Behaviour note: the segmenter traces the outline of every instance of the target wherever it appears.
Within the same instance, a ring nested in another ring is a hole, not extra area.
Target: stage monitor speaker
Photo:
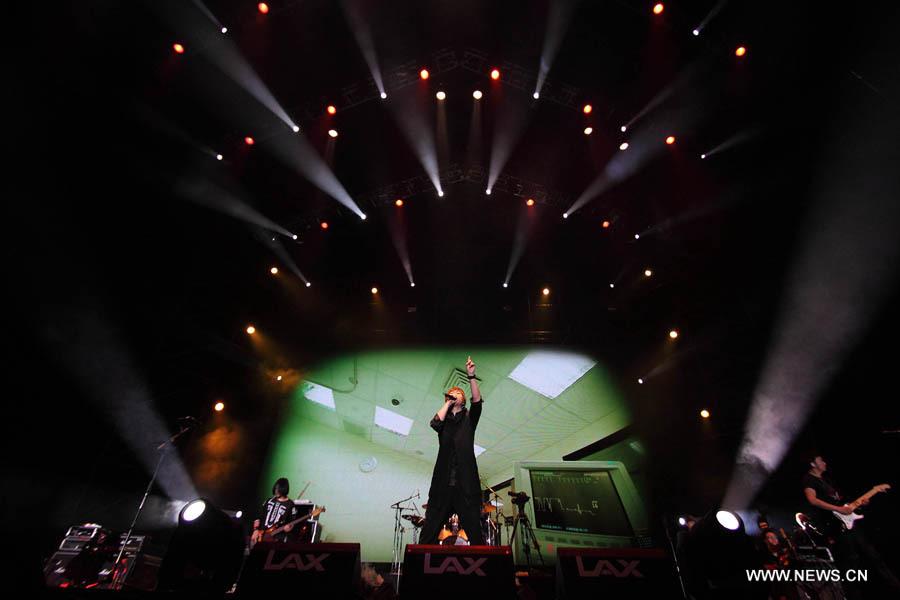
[[[301,590],[303,598],[353,598],[360,586],[360,544],[328,543],[309,544],[286,542],[260,542],[255,545],[245,563],[238,585],[238,592],[242,597],[263,598],[278,598],[296,596]]]
[[[401,599],[416,599],[427,598],[431,600],[469,598],[489,598],[496,600],[515,598],[515,577],[511,549],[507,546],[457,546],[407,545],[399,591]]]
[[[556,583],[558,600],[596,599],[671,598],[681,597],[681,592],[672,561],[662,549],[614,548],[582,548],[562,547],[557,549],[557,562]]]

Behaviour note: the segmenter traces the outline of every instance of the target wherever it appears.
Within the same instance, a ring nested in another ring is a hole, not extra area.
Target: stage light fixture
[[[540,96],[539,92],[534,92],[533,94],[533,98],[537,100]]]
[[[646,277],[650,277],[652,275],[652,271],[650,269],[646,269],[644,272],[644,274]]]
[[[741,526],[741,521],[738,515],[729,511],[723,510],[719,510],[716,514],[716,519],[719,524],[726,529],[733,531],[738,530]]]
[[[699,36],[700,32],[700,30],[698,29],[694,29],[692,32],[694,36]]]
[[[612,289],[614,289],[614,283],[610,283],[609,286]]]
[[[639,378],[638,377],[637,382],[642,385],[644,382],[645,381],[641,378]]]
[[[225,28],[224,25],[221,29],[221,33],[226,34],[228,30],[226,26]]]
[[[564,213],[563,214],[563,218],[566,219],[568,218],[568,213],[566,212]]]
[[[218,154],[217,153],[216,158],[218,161],[222,161],[223,160],[223,156],[222,154]]]
[[[657,15],[661,14],[664,10],[664,6],[662,3],[658,3],[654,5],[653,10],[653,14]]]
[[[427,80],[429,78],[430,74],[428,70],[426,69],[422,69],[419,74],[421,79],[423,80]]]
[[[395,201],[395,205],[398,207],[402,207],[403,205],[404,204],[402,199],[398,199]]]
[[[256,331],[255,327],[251,325],[246,328],[246,332],[251,335],[253,335]]]
[[[529,206],[529,207],[534,205],[534,201],[532,198],[528,198],[526,201],[526,205]]]
[[[703,408],[700,412],[700,416],[705,419],[709,418],[710,414],[708,410],[704,409]]]
[[[338,134],[337,130],[333,129],[331,129],[328,131],[328,135],[333,138],[335,138],[339,135]]]
[[[385,92],[381,92],[380,95],[381,99],[385,99],[387,98],[387,94]]]
[[[280,375],[279,374],[276,378],[276,381],[280,381],[284,378]]]
[[[367,219],[367,215],[364,213],[363,212],[360,216],[361,220],[365,220]]]
[[[441,190],[438,191],[438,196],[440,197],[444,197],[444,192]]]
[[[542,293],[545,296],[549,295],[550,291],[549,288],[543,288]]]
[[[502,285],[503,288],[508,288],[508,283],[504,282]]]
[[[620,131],[622,132],[626,132],[628,126],[624,125],[620,127]]]
[[[327,222],[325,221],[324,221],[320,223],[320,227],[324,230],[324,229],[328,229],[329,226]]]
[[[705,154],[701,154],[701,159],[705,159],[706,158],[706,154],[704,153]]]
[[[292,236],[291,236],[293,240],[297,240],[298,238],[297,234],[292,234]]]
[[[746,52],[746,48],[742,46],[739,46],[735,51],[735,55],[739,57],[745,56]]]
[[[590,104],[586,104],[585,106],[584,104],[583,110],[584,114],[590,114],[592,111],[592,105]]]
[[[592,127],[586,127],[584,130],[584,134],[586,135],[590,135],[593,131]]]
[[[500,77],[500,72],[498,69],[494,69],[490,72],[490,76],[492,80],[498,80]]]
[[[372,287],[371,290],[371,292],[373,295],[378,293],[378,291],[377,287]]]
[[[270,273],[273,275],[277,275],[279,271],[277,267],[273,266],[272,268],[271,266]]]
[[[673,136],[668,136],[665,141],[667,145],[671,145],[674,144],[675,140],[675,137]]]
[[[622,151],[626,150],[629,146],[630,145],[626,142],[624,142],[619,146],[619,150]]]
[[[180,54],[184,53],[184,47],[183,45],[179,43],[174,43],[173,48],[175,52]]]
[[[192,522],[201,516],[206,509],[206,503],[200,499],[196,499],[185,505],[182,510],[180,516],[180,520],[184,522]]]
[[[223,402],[219,401],[214,406],[214,410],[217,412],[221,412],[224,410],[225,406]]]
[[[296,133],[298,133],[300,131],[300,127],[296,125],[293,125],[292,130]]]
[[[244,140],[246,144],[251,146],[254,145],[255,142],[253,138],[249,136],[248,136],[244,138]]]
[[[258,4],[258,8],[259,12],[263,14],[267,14],[269,12],[269,8],[267,4],[262,2]]]
[[[473,91],[473,98],[477,100],[479,100],[482,98],[483,94],[480,90],[477,90]]]
[[[306,287],[311,287],[311,283],[310,282],[306,282]]]
[[[675,330],[671,330],[669,333],[669,337],[672,339],[676,339],[678,336],[679,335],[677,331]]]
[[[411,282],[410,285],[410,287],[415,287],[415,283],[413,282]]]
[[[446,93],[442,90],[441,90],[436,93],[436,98],[441,101],[442,101],[446,99]]]
[[[686,526],[686,521],[684,517],[679,517],[677,521],[680,526]]]
[[[337,114],[336,113],[336,107],[332,105],[328,105],[326,109],[327,113],[331,115]]]
[[[602,227],[604,228],[608,228],[610,226],[610,222],[608,220],[604,220],[602,223]]]
[[[236,519],[240,519],[243,515],[243,513],[241,510],[237,510],[234,515]]]
[[[486,195],[491,195],[491,189],[489,188],[488,187],[485,191]]]

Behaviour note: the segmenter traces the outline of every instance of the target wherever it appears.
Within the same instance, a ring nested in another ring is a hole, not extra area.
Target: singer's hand
[[[468,356],[466,366],[467,375],[470,376],[474,376],[475,374],[475,363],[472,361],[471,356]]]

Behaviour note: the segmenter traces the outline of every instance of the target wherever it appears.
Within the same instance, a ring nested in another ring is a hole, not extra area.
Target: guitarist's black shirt
[[[280,501],[273,497],[266,501],[261,510],[259,518],[263,528],[269,528],[273,526],[282,525],[295,519],[299,516],[294,502],[290,500]],[[282,533],[275,539],[280,539],[288,534]]]
[[[833,505],[840,506],[844,504],[842,497],[829,480],[807,473],[802,479],[802,489],[809,488],[814,490],[818,499]],[[809,505],[807,511],[812,519],[815,526],[821,531],[833,525],[834,516],[829,511]]]

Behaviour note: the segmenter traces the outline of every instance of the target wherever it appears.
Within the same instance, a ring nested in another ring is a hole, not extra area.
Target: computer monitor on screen
[[[616,461],[556,461],[552,462],[515,462],[515,490],[526,493],[531,499],[523,506],[540,546],[545,565],[553,565],[556,561],[556,548],[563,547],[605,548],[610,547],[645,547],[650,545],[650,530],[644,506],[623,463]],[[514,556],[517,564],[526,564],[523,549],[522,532],[518,530],[514,544]],[[531,554],[531,564],[540,564],[533,548]],[[513,512],[519,512],[515,505],[509,505]]]

